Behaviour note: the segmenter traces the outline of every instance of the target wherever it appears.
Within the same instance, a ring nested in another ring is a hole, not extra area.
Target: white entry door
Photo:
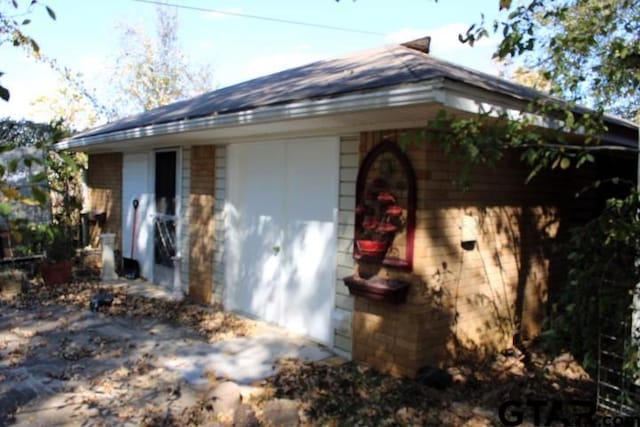
[[[337,226],[339,144],[337,138],[317,138],[302,140],[239,144],[230,146],[228,152],[229,190],[227,215],[226,278],[225,301],[228,307],[276,324],[324,343],[332,344],[331,316],[334,304]]]
[[[124,154],[123,159],[122,217],[122,248],[124,257],[131,257],[132,242],[134,244],[133,251],[133,258],[138,261],[141,269],[140,273],[143,277],[151,279],[153,274],[153,250],[149,217],[152,207],[152,194],[150,184],[150,165],[148,153],[135,153],[131,154]],[[137,212],[133,207],[133,202],[136,198],[139,202]],[[135,229],[133,229],[134,217],[135,215]]]
[[[139,262],[142,277],[156,284],[169,288],[173,285],[174,270],[171,258],[175,254],[177,238],[176,231],[179,212],[179,152],[175,150],[163,150],[163,151],[140,153],[124,153],[123,160],[122,217],[123,257],[132,257]],[[139,200],[137,212],[133,207],[133,200]]]

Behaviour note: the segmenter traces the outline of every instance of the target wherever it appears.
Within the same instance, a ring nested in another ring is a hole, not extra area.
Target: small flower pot
[[[388,249],[389,243],[385,241],[371,240],[357,240],[356,242],[360,255],[373,258],[383,258],[386,253]]]
[[[71,282],[72,276],[73,260],[62,260],[64,261],[50,262],[45,261],[40,267],[40,273],[46,285],[49,286],[67,283]]]

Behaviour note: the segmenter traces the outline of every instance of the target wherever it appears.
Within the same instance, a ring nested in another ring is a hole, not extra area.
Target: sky
[[[459,42],[458,35],[474,23],[479,22],[482,13],[490,23],[498,12],[498,0],[340,0],[166,0],[167,3],[185,6],[178,9],[180,44],[194,63],[210,65],[213,71],[214,89],[317,60],[335,58],[364,50],[407,41],[428,35],[432,37],[431,52],[436,57],[492,74],[500,73],[500,66],[490,59],[497,42],[495,37],[484,40],[472,48]],[[156,5],[138,0],[39,0],[55,11],[57,20],[51,20],[43,7],[35,7],[28,17],[32,22],[25,27],[26,32],[36,40],[44,54],[75,71],[82,73],[87,84],[103,94],[109,91],[111,74],[110,69],[119,51],[119,37],[118,24],[132,24],[153,33]],[[0,116],[46,122],[52,118],[46,107],[32,105],[35,98],[53,95],[59,82],[56,73],[46,66],[27,57],[24,52],[5,43],[0,46],[0,71],[4,72],[0,82],[11,90],[11,101],[0,101]],[[352,31],[343,31],[243,17],[239,14],[344,28]],[[25,5],[28,0],[18,0]]]

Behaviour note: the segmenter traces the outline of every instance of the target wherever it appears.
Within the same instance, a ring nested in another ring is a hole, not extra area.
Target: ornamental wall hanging
[[[415,174],[409,159],[396,143],[386,140],[371,150],[363,161],[358,174],[357,183],[354,258],[359,260],[412,270],[415,227],[415,207],[416,201]]]

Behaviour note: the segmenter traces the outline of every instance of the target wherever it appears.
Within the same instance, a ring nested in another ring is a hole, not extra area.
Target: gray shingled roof
[[[186,100],[174,103],[116,121],[75,135],[72,139],[105,134],[157,124],[177,122],[183,120],[224,114],[274,105],[281,105],[297,101],[327,98],[345,94],[363,92],[386,87],[405,85],[441,78],[457,81],[515,97],[529,99],[538,93],[530,89],[493,76],[462,67],[433,57],[421,51],[400,45],[362,52],[348,57],[321,61],[286,70],[217,90]]]

